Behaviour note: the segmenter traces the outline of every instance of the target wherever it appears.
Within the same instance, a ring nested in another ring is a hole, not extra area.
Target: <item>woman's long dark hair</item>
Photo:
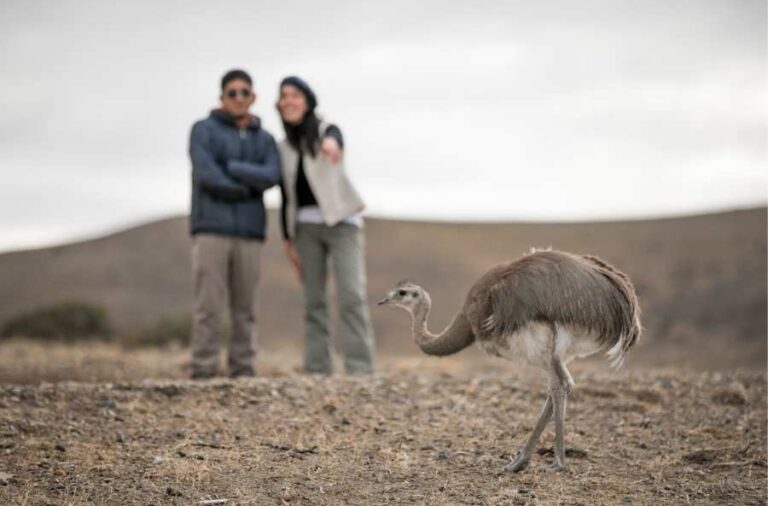
[[[306,149],[312,157],[315,157],[319,148],[320,140],[320,135],[319,131],[320,125],[320,121],[313,110],[309,110],[305,114],[300,124],[289,124],[284,121],[282,121],[288,142],[299,151]]]

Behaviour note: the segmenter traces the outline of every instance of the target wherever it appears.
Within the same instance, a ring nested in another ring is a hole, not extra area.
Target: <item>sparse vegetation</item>
[[[24,337],[43,340],[58,339],[70,341],[85,339],[108,339],[113,334],[106,309],[102,307],[91,303],[78,301],[65,301],[53,305],[44,307],[19,315],[8,320],[3,324],[0,334],[3,338],[16,337]]]
[[[131,335],[126,339],[125,344],[130,347],[164,346],[176,344],[185,346],[189,344],[191,332],[192,321],[190,313],[178,313],[163,318]]]

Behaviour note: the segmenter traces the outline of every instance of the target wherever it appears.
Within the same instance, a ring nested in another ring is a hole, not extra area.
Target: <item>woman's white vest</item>
[[[338,164],[332,164],[328,158],[319,154],[314,158],[308,153],[300,153],[303,158],[303,168],[310,187],[318,203],[325,225],[333,226],[363,210],[365,206],[363,201],[346,174],[343,158]],[[286,223],[288,238],[294,238],[296,229],[297,202],[296,187],[298,160],[299,152],[289,143],[287,139],[283,139],[279,145],[281,160],[283,182],[286,199]],[[320,126],[321,134],[328,127],[328,123],[323,122]]]

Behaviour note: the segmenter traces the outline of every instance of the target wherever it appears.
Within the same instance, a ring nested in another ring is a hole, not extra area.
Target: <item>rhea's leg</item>
[[[555,424],[555,437],[554,460],[553,465],[542,468],[547,472],[566,471],[565,458],[564,433],[564,420],[568,393],[570,392],[573,381],[568,371],[559,359],[553,358],[552,382],[551,395],[553,402],[553,413]]]
[[[526,468],[528,464],[533,451],[545,427],[551,418],[553,413],[553,403],[551,394],[548,394],[546,401],[536,425],[530,435],[528,440],[523,448],[517,454],[514,461],[505,466],[505,470],[514,472],[518,472]]]

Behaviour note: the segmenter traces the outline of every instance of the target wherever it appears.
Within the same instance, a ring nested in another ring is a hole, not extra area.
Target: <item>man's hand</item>
[[[328,157],[333,164],[338,164],[341,160],[343,155],[343,151],[339,145],[338,141],[334,138],[329,136],[323,139],[321,146],[321,151],[324,156]]]
[[[299,282],[303,284],[304,280],[303,271],[302,261],[300,256],[298,252],[293,244],[290,240],[284,240],[284,249],[285,253],[294,269],[297,275]]]

